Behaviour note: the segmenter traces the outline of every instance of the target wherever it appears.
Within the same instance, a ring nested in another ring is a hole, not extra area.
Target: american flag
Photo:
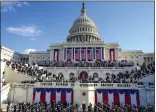
[[[54,61],[58,61],[58,50],[55,49],[54,52]]]
[[[111,61],[115,60],[115,50],[114,49],[110,49],[110,59]]]
[[[87,50],[87,56],[89,61],[91,61],[93,57],[92,49],[90,48],[88,49]]]
[[[67,60],[70,60],[70,49],[67,49]]]
[[[87,49],[87,57],[89,61],[90,59],[90,49]]]
[[[64,61],[66,58],[66,47],[64,50]]]
[[[73,59],[72,58],[72,49],[69,49],[69,60]]]
[[[94,50],[90,49],[90,60],[94,59],[93,58],[93,51]]]
[[[102,48],[102,58],[104,61],[104,48]]]
[[[77,49],[75,49],[75,60],[77,60]]]
[[[85,53],[85,49],[83,47],[81,50],[81,54],[82,60],[85,60],[86,58]]]
[[[80,60],[80,49],[78,48],[76,49],[75,50],[75,58],[77,61]]]
[[[86,49],[84,49],[84,54],[83,52],[84,56],[84,60],[86,60]]]
[[[101,58],[101,49],[96,49],[96,59],[100,60]]]
[[[100,48],[98,53],[99,57],[98,55],[100,61],[101,59],[101,48]]]
[[[78,56],[77,57],[79,61],[80,59],[80,48],[78,48],[77,54]]]
[[[99,59],[98,55],[99,56],[98,54],[99,52],[97,48],[96,51],[96,59]]]

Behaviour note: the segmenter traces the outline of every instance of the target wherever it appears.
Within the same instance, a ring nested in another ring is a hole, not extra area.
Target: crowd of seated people
[[[120,61],[115,60],[113,61],[104,61],[98,60],[94,62],[80,61],[75,62],[71,61],[61,61],[55,62],[57,61],[50,61],[48,62],[44,61],[40,61],[36,63],[40,66],[55,67],[129,67],[134,66],[134,63],[126,60]]]
[[[143,106],[137,106],[139,107],[133,106],[132,106],[125,104],[126,105],[122,104],[115,105],[113,102],[111,107],[107,102],[102,103],[104,104],[99,103],[94,105],[94,108],[91,103],[90,103],[88,107],[88,112],[154,112],[155,110],[154,111],[154,106],[148,105],[147,107]],[[83,112],[85,112],[87,109],[87,108],[84,102],[82,105],[82,108]]]
[[[81,79],[80,77],[70,77],[70,79],[68,80],[64,80],[63,76],[57,76],[54,74],[49,73],[46,71],[43,72],[44,75],[37,75],[34,80],[35,81],[26,81],[22,83],[26,83],[41,82],[69,82],[74,83],[78,81],[78,82],[85,83],[100,83],[98,82],[103,83],[135,83],[141,85],[143,85],[143,82],[139,82],[140,78],[147,76],[147,75],[155,73],[155,67],[153,66],[154,64],[155,63],[151,64],[150,63],[151,68],[148,64],[147,66],[141,66],[140,69],[134,69],[130,72],[126,71],[125,73],[121,73],[121,72],[115,75],[116,74],[106,74],[106,78],[90,76],[89,77],[85,79]],[[150,85],[153,85],[153,83],[149,82]],[[149,69],[147,69],[148,67],[149,67]]]
[[[11,105],[9,101],[7,107],[7,112],[75,112],[76,109],[77,111],[79,106],[76,104],[74,105],[73,103],[69,104],[66,102],[61,102],[61,101],[56,104],[53,100],[51,103],[50,101],[49,105],[47,102],[43,103],[42,102],[36,103],[29,103],[31,102],[24,103],[24,102],[12,105]]]
[[[31,102],[24,103],[24,102],[12,105],[11,105],[9,101],[7,107],[7,112],[87,112],[85,111],[92,112],[155,112],[154,107],[155,106],[150,105],[144,106],[140,106],[140,105],[137,107],[133,105],[131,106],[127,104],[120,104],[120,103],[117,105],[113,103],[111,107],[107,102],[102,103],[104,104],[99,103],[94,105],[94,106],[90,103],[88,106],[83,102],[81,106],[81,108],[76,104],[70,103],[72,104],[67,104],[67,102],[58,102],[57,104],[53,101],[48,104],[46,102],[44,103],[38,102],[40,103],[29,103]]]
[[[11,66],[11,67],[14,71],[16,68],[16,71],[22,74],[27,74],[29,76],[33,77],[33,81],[22,81],[22,83],[26,83],[43,82],[74,82],[78,81],[84,83],[99,83],[97,82],[106,83],[137,83],[142,85],[142,82],[139,82],[140,78],[144,77],[150,74],[154,74],[155,72],[155,64],[154,62],[150,64],[146,65],[144,64],[140,66],[137,66],[140,68],[133,69],[131,72],[127,71],[125,73],[121,73],[121,72],[117,74],[103,74],[107,76],[104,78],[100,77],[90,76],[89,77],[85,79],[81,79],[80,77],[70,77],[69,80],[64,80],[64,77],[62,76],[58,76],[47,71],[42,69],[39,70],[37,64],[33,64],[31,67],[28,63],[27,65],[19,62],[17,63],[13,63],[9,61],[6,62],[7,66]]]

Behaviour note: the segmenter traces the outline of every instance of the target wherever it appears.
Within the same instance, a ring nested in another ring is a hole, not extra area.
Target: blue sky
[[[82,6],[82,2],[3,2],[1,5],[1,37],[2,45],[22,53],[31,50],[43,51],[47,50],[52,43],[61,43],[66,41],[66,38],[73,23],[80,14],[80,11]],[[108,42],[118,42],[120,46],[123,50],[143,50],[143,52],[154,52],[154,2],[85,2],[87,13],[88,16],[92,18],[96,25],[98,29],[103,41]]]

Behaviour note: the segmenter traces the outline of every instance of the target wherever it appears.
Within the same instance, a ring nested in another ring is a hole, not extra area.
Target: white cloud
[[[15,12],[17,8],[20,8],[24,6],[31,6],[29,3],[25,2],[16,2],[18,1],[11,2],[7,1],[9,2],[1,2],[1,12],[6,12],[11,11]]]
[[[36,40],[36,38],[30,38],[30,40]]]
[[[28,37],[32,37],[39,36],[39,35],[42,31],[39,29],[34,25],[30,26],[26,26],[16,27],[9,27],[5,29],[8,31],[8,32],[16,34],[22,36]],[[34,38],[33,39],[34,41]]]
[[[28,49],[24,50],[24,54],[29,54],[31,52],[35,52],[37,50],[33,49],[29,48],[31,49]]]

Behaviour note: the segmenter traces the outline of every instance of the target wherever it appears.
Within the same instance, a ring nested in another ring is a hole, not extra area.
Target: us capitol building
[[[51,44],[47,51],[41,51],[31,52],[28,54],[22,54],[3,46],[1,47],[1,70],[5,71],[3,76],[3,72],[1,72],[1,79],[5,79],[7,85],[3,87],[1,94],[1,102],[8,100],[14,102],[24,102],[41,101],[46,100],[50,102],[50,98],[52,101],[52,93],[58,101],[62,99],[71,101],[80,105],[84,102],[88,105],[92,103],[93,105],[100,101],[103,102],[106,95],[104,91],[112,91],[116,92],[117,89],[127,91],[134,89],[137,93],[135,95],[131,94],[131,98],[129,97],[125,97],[123,93],[119,94],[121,100],[126,103],[126,99],[125,101],[124,98],[129,100],[132,99],[132,103],[138,105],[139,100],[137,96],[139,90],[140,98],[140,105],[154,104],[154,88],[147,87],[143,85],[138,85],[134,83],[86,83],[75,82],[75,83],[68,82],[66,86],[63,82],[56,82],[50,81],[50,78],[54,79],[52,75],[48,77],[48,82],[44,73],[41,77],[46,80],[43,80],[43,82],[36,82],[33,84],[21,84],[21,81],[26,81],[34,80],[36,78],[29,77],[29,76],[18,72],[9,67],[5,67],[5,61],[3,62],[2,60],[10,60],[14,62],[19,62],[28,63],[34,66],[38,65],[42,70],[46,70],[48,74],[50,73],[54,75],[63,77],[63,79],[68,80],[72,77],[78,79],[79,75],[82,79],[85,74],[85,78],[96,77],[95,79],[99,80],[101,78],[105,81],[108,74],[116,74],[123,73],[127,71],[131,72],[134,68],[139,66],[121,67],[109,67],[89,66],[85,67],[77,66],[41,66],[42,65],[50,63],[59,63],[63,62],[76,63],[87,63],[92,64],[98,61],[101,62],[109,61],[114,62],[116,61],[127,60],[127,62],[132,62],[136,65],[145,63],[148,64],[154,61],[154,53],[144,53],[140,50],[126,51],[121,50],[118,43],[108,43],[101,41],[101,37],[95,24],[92,19],[88,17],[86,13],[85,4],[83,3],[81,11],[81,15],[75,20],[71,28],[67,37],[67,42],[56,44]],[[112,92],[108,92],[107,96],[109,104],[112,104],[113,101],[115,101]],[[154,82],[154,75],[149,75],[149,77],[145,78],[149,82]],[[52,92],[50,97],[49,89]],[[129,79],[125,79],[130,82],[130,77]],[[33,64],[36,63],[36,65]],[[127,92],[124,93],[127,94]]]
[[[42,63],[46,63],[50,61],[60,62],[61,61],[71,61],[75,63],[78,62],[83,61],[87,62],[92,63],[98,60],[104,61],[105,60],[112,60],[110,61],[117,60],[127,60],[135,63],[136,64],[142,64],[143,62],[148,63],[152,62],[154,59],[154,53],[149,53],[151,54],[144,53],[140,50],[135,50],[125,51],[121,50],[119,45],[117,42],[111,43],[109,43],[102,41],[97,28],[95,24],[92,19],[88,16],[87,17],[86,11],[85,4],[83,3],[81,11],[81,15],[75,20],[72,26],[69,31],[69,34],[66,39],[68,41],[66,42],[54,44],[51,44],[47,51],[42,51],[30,52],[28,55],[19,53],[3,46],[1,48],[1,59],[5,59],[15,61],[22,61],[22,62],[31,64],[36,63],[40,64]]]

